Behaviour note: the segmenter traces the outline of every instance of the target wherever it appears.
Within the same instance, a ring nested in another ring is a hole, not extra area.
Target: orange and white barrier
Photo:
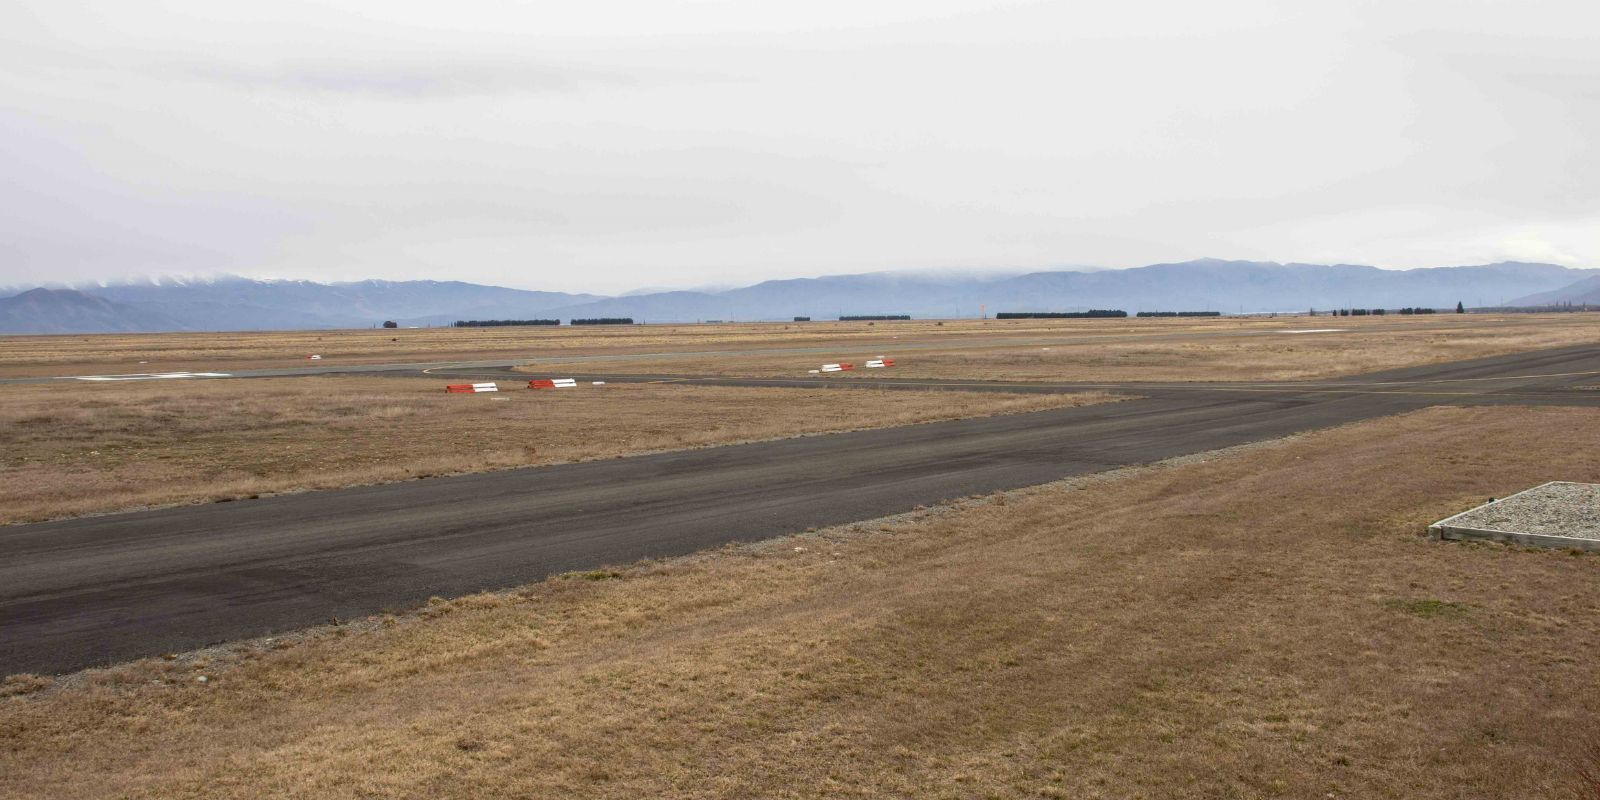
[[[837,363],[833,364],[826,364],[822,365],[820,371],[825,373],[829,372],[850,371],[855,369],[854,364],[848,363]]]
[[[557,378],[555,379],[534,379],[529,381],[528,388],[533,389],[556,388],[576,388],[576,380],[571,378]]]
[[[310,354],[305,357],[309,360],[321,360],[322,356],[319,354]]]
[[[864,366],[867,368],[885,368],[894,366],[894,359],[887,359],[881,358],[866,361]]]
[[[489,383],[455,384],[447,385],[447,393],[473,393],[498,392],[497,384],[491,382]]]

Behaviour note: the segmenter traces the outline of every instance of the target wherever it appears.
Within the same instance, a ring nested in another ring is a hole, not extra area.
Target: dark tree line
[[[515,326],[552,326],[561,324],[558,319],[532,319],[530,320],[459,320],[453,323],[453,327],[492,327]]]
[[[1125,318],[1129,315],[1124,310],[1109,310],[1093,309],[1088,311],[1078,312],[1002,312],[996,314],[996,319],[1072,319],[1095,318]]]

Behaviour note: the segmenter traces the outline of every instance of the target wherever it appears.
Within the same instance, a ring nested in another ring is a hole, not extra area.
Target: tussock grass
[[[446,395],[443,381],[391,378],[289,378],[271,379],[0,386],[0,522],[15,523],[148,506],[245,498],[271,493],[334,488],[423,477],[817,433],[1056,408],[1108,400],[1104,393],[1065,396],[768,389],[619,384],[560,391],[508,391],[490,395]]]
[[[512,592],[439,601],[414,614],[241,657],[155,660],[92,673],[0,702],[0,796],[192,798],[861,797],[1407,797],[1552,797],[1580,789],[1600,703],[1591,657],[1600,645],[1600,557],[1426,539],[1424,525],[1476,502],[1550,479],[1600,480],[1600,413],[1587,409],[1445,408],[1006,494],[961,500],[905,516],[623,569],[610,579],[557,578]],[[1436,603],[1467,607],[1465,615],[1412,613]]]

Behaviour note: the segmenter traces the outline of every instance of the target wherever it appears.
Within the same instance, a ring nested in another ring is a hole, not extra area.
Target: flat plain
[[[628,360],[625,356],[570,366],[558,361],[534,362],[520,369],[542,373],[578,368],[593,374],[687,374],[770,377],[802,375],[826,362],[853,362],[852,377],[894,377],[950,380],[1136,382],[1313,380],[1600,341],[1600,314],[1331,318],[1176,320],[1071,320],[1069,324],[1036,326],[1039,321],[996,321],[1000,331],[1017,324],[1015,337],[961,323],[972,335],[894,339],[838,340],[837,352],[826,358],[751,351],[735,355],[697,356],[652,355],[648,360]],[[897,359],[893,370],[861,369],[867,359],[885,355]]]
[[[1060,397],[901,393],[612,384],[569,392],[531,392],[512,381],[494,398],[443,395],[446,379],[318,376],[237,380],[80,382],[0,386],[0,525],[180,503],[213,501],[790,436],[1055,408],[1109,399],[1094,390]],[[530,374],[684,373],[712,375],[798,376],[828,360],[897,357],[893,370],[855,370],[850,376],[1027,381],[1277,380],[1321,377],[1600,340],[1600,315],[1438,315],[1429,317],[1065,320],[983,320],[840,323],[452,329],[0,337],[0,376],[75,375],[266,368],[538,358],[552,353],[578,362],[539,362],[519,369]]]
[[[507,592],[438,601],[412,614],[244,647],[135,663],[60,680],[14,677],[0,709],[0,795],[15,797],[749,797],[1554,797],[1573,789],[1600,702],[1589,659],[1600,640],[1600,560],[1557,552],[1431,541],[1422,533],[1428,521],[1556,475],[1599,480],[1600,413],[1593,409],[1438,408],[948,505],[906,515],[679,559],[567,576]]]
[[[0,523],[15,523],[172,504],[244,499],[265,494],[355,486],[449,474],[593,459],[777,438],[1069,407],[1112,399],[1104,392],[1028,395],[963,392],[919,393],[861,389],[778,389],[614,384],[542,391],[505,381],[506,391],[479,395],[445,394],[445,381],[410,378],[321,377],[0,386]]]
[[[895,373],[910,377],[1022,380],[1274,380],[1325,377],[1501,354],[1536,348],[1600,342],[1600,314],[1517,315],[1440,314],[1424,316],[1078,320],[985,320],[783,323],[267,332],[255,333],[0,337],[0,377],[84,375],[492,360],[532,362],[536,371],[802,375],[826,361],[859,360],[882,354],[900,359]]]
[[[1582,787],[1581,768],[1600,769],[1600,695],[1589,660],[1600,640],[1600,561],[1594,556],[1426,539],[1427,523],[1546,480],[1600,481],[1600,409],[1508,406],[1436,408],[949,503],[904,514],[677,558],[584,570],[501,592],[435,600],[417,609],[57,677],[11,676],[0,685],[0,797],[1118,797],[1560,797]],[[1055,395],[631,384],[446,396],[443,377],[307,377],[0,386],[0,508],[11,523],[155,505],[198,502],[1113,401],[1103,390]],[[1573,314],[1415,318],[852,323],[632,327],[602,330],[477,329],[0,339],[0,375],[21,376],[296,367],[313,351],[322,366],[476,360],[533,361],[527,372],[796,375],[823,362],[891,354],[897,376],[963,380],[1124,382],[1310,379],[1600,341],[1600,316]]]

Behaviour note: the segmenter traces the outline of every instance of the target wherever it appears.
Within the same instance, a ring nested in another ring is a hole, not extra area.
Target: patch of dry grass
[[[529,391],[507,381],[499,394],[447,395],[442,380],[343,377],[0,386],[0,523],[14,523],[155,505],[237,498],[304,489],[325,489],[422,477],[818,433],[1066,407],[1111,399],[1105,394],[1043,395],[887,392],[879,390],[805,390],[617,384],[558,391]]]
[[[756,797],[1548,797],[1580,786],[1574,763],[1600,709],[1591,656],[1600,644],[1600,558],[1424,539],[1424,525],[1468,505],[1549,479],[1600,480],[1600,411],[1448,407],[1163,465],[1073,480],[883,521],[683,559],[548,581],[521,591],[436,602],[413,618],[344,636],[328,635],[231,663],[145,661],[0,702],[0,795],[16,797]]]
[[[897,359],[897,367],[886,370],[857,370],[849,376],[1018,381],[1269,381],[1325,378],[1579,344],[1600,343],[1600,315],[1571,314],[1494,318],[1476,316],[1425,318],[1418,322],[1329,321],[1325,326],[1345,331],[1297,334],[1280,332],[1291,327],[1257,322],[1241,331],[1267,331],[1266,335],[1219,337],[1192,330],[1171,333],[1140,329],[1127,338],[1109,336],[1103,341],[1039,341],[1023,346],[997,346],[980,337],[950,339],[948,347],[896,351],[897,342],[841,343],[837,354],[824,358],[753,354],[735,357],[663,359],[608,362],[582,366],[585,371],[606,374],[712,374],[762,376],[799,376],[827,361],[851,361],[860,366],[866,359],[884,354]],[[1217,320],[1209,332],[1228,331],[1237,321]],[[533,372],[559,368],[535,363],[523,369]],[[1301,318],[1298,329],[1324,326]],[[1116,332],[1116,322],[1105,328],[1106,333]]]

